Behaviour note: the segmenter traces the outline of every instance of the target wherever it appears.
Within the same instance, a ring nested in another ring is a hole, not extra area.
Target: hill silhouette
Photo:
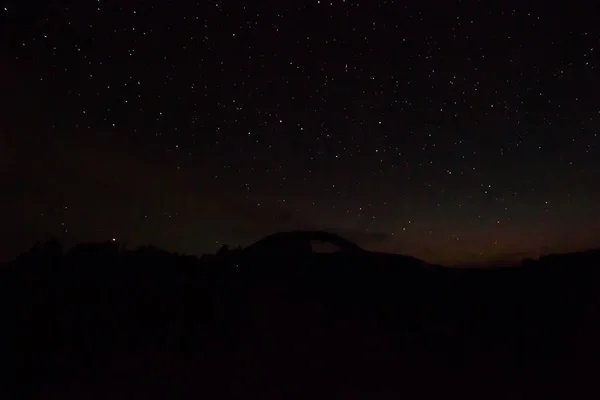
[[[45,397],[127,398],[134,393],[156,396],[223,395],[293,393],[299,396],[362,393],[371,398],[383,393],[465,393],[466,389],[522,394],[522,387],[549,389],[557,384],[552,376],[585,378],[599,361],[600,251],[549,255],[536,260],[526,260],[517,268],[460,269],[429,264],[410,257],[368,252],[337,236],[322,232],[298,232],[277,233],[243,249],[222,248],[218,253],[198,258],[171,253],[149,246],[127,251],[116,242],[82,244],[64,252],[56,240],[37,245],[0,269],[3,323],[2,360],[10,373],[4,378],[24,394]]]

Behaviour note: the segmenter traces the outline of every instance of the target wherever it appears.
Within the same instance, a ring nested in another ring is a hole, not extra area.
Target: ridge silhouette
[[[160,386],[168,393],[225,394],[305,390],[309,393],[349,393],[361,390],[401,393],[423,381],[462,382],[472,388],[474,381],[496,380],[506,390],[535,382],[534,376],[550,377],[550,371],[583,375],[599,361],[600,251],[548,255],[536,260],[525,260],[518,268],[461,269],[429,264],[412,257],[369,252],[336,235],[323,232],[297,231],[272,234],[245,248],[222,248],[218,253],[197,258],[168,252],[149,246],[126,250],[117,242],[80,244],[65,252],[56,240],[40,243],[0,269],[3,323],[2,360],[10,373],[5,379],[24,393],[41,395],[105,396],[137,389],[158,396]],[[314,242],[325,242],[335,247],[321,253],[313,251]]]

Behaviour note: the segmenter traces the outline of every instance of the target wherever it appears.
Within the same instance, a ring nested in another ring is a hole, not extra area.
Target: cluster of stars
[[[541,10],[484,5],[469,8],[457,2],[435,9],[406,3],[339,0],[296,3],[274,2],[261,7],[216,1],[180,4],[133,2],[116,6],[100,0],[54,9],[47,5],[31,11],[18,4],[3,7],[2,21],[22,23],[19,33],[10,35],[12,60],[26,70],[26,83],[52,102],[54,118],[47,127],[58,136],[62,132],[127,138],[140,144],[137,151],[176,179],[198,186],[226,188],[228,195],[266,217],[273,208],[305,217],[322,229],[385,233],[392,237],[386,245],[392,250],[413,251],[401,243],[430,248],[471,241],[484,250],[472,254],[486,254],[510,235],[517,236],[536,220],[558,225],[564,222],[553,213],[576,208],[584,193],[596,199],[598,191],[591,186],[598,176],[600,112],[594,89],[600,82],[597,69],[598,29],[583,16],[576,20]],[[185,210],[169,209],[161,216],[178,224],[185,222]],[[145,212],[143,221],[160,219]]]

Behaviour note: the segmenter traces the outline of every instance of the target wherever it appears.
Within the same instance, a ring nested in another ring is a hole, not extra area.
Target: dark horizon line
[[[18,261],[19,258],[31,252],[37,247],[43,247],[49,243],[55,242],[61,247],[61,255],[65,255],[79,246],[110,245],[117,245],[119,250],[129,252],[134,252],[141,249],[150,248],[160,252],[166,253],[183,257],[194,257],[199,260],[203,257],[217,255],[218,251],[212,252],[205,252],[197,254],[169,250],[154,244],[150,243],[131,246],[125,241],[113,238],[102,241],[87,241],[78,242],[67,248],[58,237],[52,236],[46,240],[37,241],[27,249],[21,252],[11,259],[0,262],[0,264],[9,264]],[[373,251],[364,249],[369,253],[397,255],[402,256],[408,256],[419,259],[427,264],[449,268],[483,268],[506,267],[518,267],[529,261],[538,261],[549,258],[570,256],[600,252],[600,246],[575,251],[555,252],[550,252],[531,257],[525,256],[517,257],[513,258],[509,257],[502,259],[452,263],[432,263],[418,257],[412,256],[406,253]],[[226,247],[231,250],[247,248],[249,246],[222,244],[221,248]],[[258,240],[280,233],[295,232],[314,232],[309,230],[290,230],[275,233],[264,237]],[[343,239],[355,244],[354,242],[342,237]],[[339,236],[337,233],[332,234]]]

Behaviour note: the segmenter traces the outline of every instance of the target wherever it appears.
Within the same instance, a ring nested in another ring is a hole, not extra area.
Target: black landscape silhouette
[[[37,245],[1,269],[3,323],[2,358],[10,385],[29,395],[92,398],[128,398],[132,393],[171,398],[190,395],[235,396],[256,393],[276,396],[283,393],[314,397],[326,393],[419,394],[482,388],[483,393],[522,393],[523,388],[549,388],[555,383],[553,376],[583,378],[592,372],[599,359],[600,251],[550,255],[510,268],[461,269],[429,264],[411,257],[368,252],[338,236],[322,232],[297,231],[274,234],[246,248],[222,249],[216,254],[197,258],[166,252],[150,246],[127,251],[117,242],[78,245],[64,253],[56,240]]]

